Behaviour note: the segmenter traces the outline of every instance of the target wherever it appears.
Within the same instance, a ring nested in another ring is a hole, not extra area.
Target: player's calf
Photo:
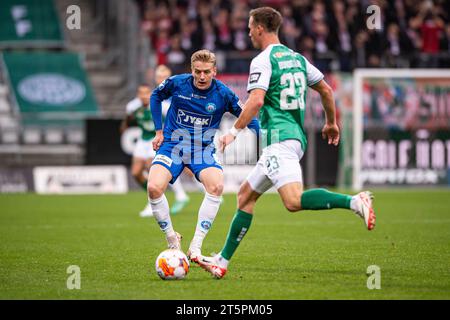
[[[289,183],[283,186],[278,189],[278,192],[286,209],[291,212],[296,212],[300,210],[301,210],[301,204],[302,188],[300,183],[294,182],[293,183]]]
[[[261,195],[262,194],[258,193],[251,188],[250,184],[246,181],[244,181],[241,185],[237,195],[238,208],[242,211],[249,213],[249,214],[253,214],[254,208],[257,200]]]
[[[283,203],[286,209],[290,212],[296,212],[301,210],[300,199],[300,198],[297,199],[293,198],[291,199],[290,199],[283,201]]]

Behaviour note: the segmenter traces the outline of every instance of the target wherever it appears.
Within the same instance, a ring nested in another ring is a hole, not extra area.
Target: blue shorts
[[[185,167],[189,168],[194,174],[197,180],[200,181],[199,175],[202,170],[211,167],[215,167],[223,170],[215,153],[215,148],[211,146],[191,146],[190,144],[187,146],[179,142],[168,141],[163,143],[158,150],[152,164],[158,164],[163,166],[169,170],[172,176],[170,183],[173,184],[182,172]]]

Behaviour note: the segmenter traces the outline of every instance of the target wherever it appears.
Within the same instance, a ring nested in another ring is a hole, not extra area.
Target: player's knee
[[[162,187],[154,183],[148,182],[147,187],[148,195],[150,199],[157,199],[161,197],[163,195],[164,191]]]
[[[212,184],[211,184],[206,187],[205,187],[207,192],[210,194],[217,196],[218,196],[222,195],[223,191],[223,183],[214,183]]]

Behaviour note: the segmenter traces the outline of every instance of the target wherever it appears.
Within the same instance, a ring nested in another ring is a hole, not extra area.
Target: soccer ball
[[[175,249],[167,249],[160,253],[156,260],[155,264],[155,268],[157,273],[161,279],[166,280],[170,280],[175,279],[177,280],[185,278],[189,270],[189,262],[187,257],[181,250]]]

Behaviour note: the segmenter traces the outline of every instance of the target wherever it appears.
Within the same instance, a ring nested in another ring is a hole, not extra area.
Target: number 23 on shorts
[[[277,157],[272,155],[273,156],[268,156],[267,160],[266,161],[266,166],[268,173],[269,174],[270,174],[276,171],[280,167],[278,162],[278,158]]]

